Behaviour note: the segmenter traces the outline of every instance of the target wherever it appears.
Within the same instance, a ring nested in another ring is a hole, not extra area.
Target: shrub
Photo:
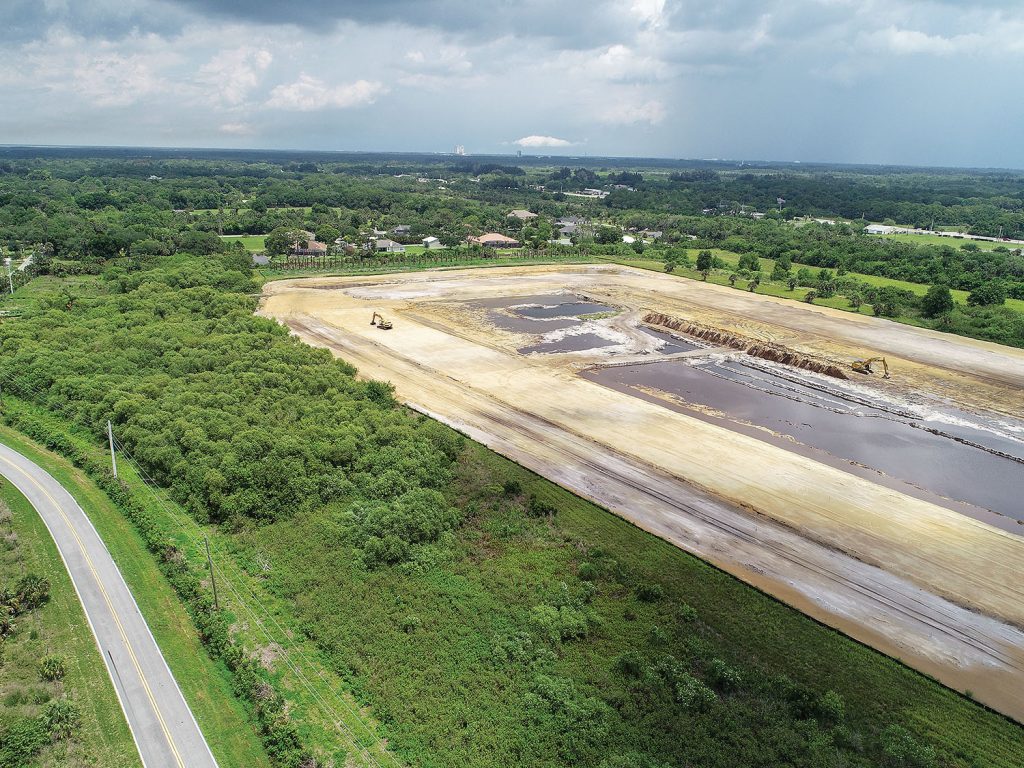
[[[664,595],[664,589],[660,584],[654,583],[652,584],[643,584],[637,587],[636,592],[637,599],[643,602],[651,603],[661,600]]]
[[[841,722],[845,716],[845,704],[840,694],[833,690],[829,690],[820,697],[818,708],[822,720],[826,722],[836,724]]]
[[[971,306],[979,306],[1002,305],[1005,301],[1007,295],[1005,286],[996,281],[989,281],[972,290],[968,296],[967,303]]]
[[[504,495],[508,497],[515,497],[520,495],[523,489],[521,483],[516,479],[511,479],[504,481],[502,488]]]
[[[531,494],[528,502],[527,511],[530,516],[537,517],[552,517],[557,513],[557,509],[552,505],[533,494]]]
[[[30,764],[32,756],[47,743],[47,733],[39,719],[31,718],[18,718],[6,724],[0,731],[0,768],[21,768]]]
[[[616,657],[612,665],[612,669],[617,673],[625,677],[632,678],[638,678],[642,676],[644,671],[644,666],[643,659],[635,652],[629,651]]]
[[[46,578],[30,573],[18,580],[15,587],[15,598],[21,611],[32,610],[44,604],[49,600],[50,584]]]
[[[77,707],[70,699],[63,698],[51,702],[44,710],[40,717],[43,725],[52,740],[57,741],[71,738],[80,725],[80,713]]]
[[[600,574],[599,568],[595,564],[588,562],[583,562],[578,569],[578,575],[581,580],[586,581],[594,581],[599,578]]]
[[[408,615],[401,620],[400,627],[403,632],[407,634],[411,634],[422,627],[422,621],[417,615]]]
[[[66,673],[65,663],[63,657],[53,656],[49,656],[42,659],[39,665],[39,675],[42,680],[51,682],[63,679]]]
[[[954,301],[950,289],[944,285],[936,284],[931,286],[922,301],[922,312],[926,317],[933,318],[949,313],[954,309]]]
[[[689,623],[695,622],[698,617],[697,610],[688,604],[684,603],[680,606],[678,614],[679,618],[682,622]]]
[[[686,709],[694,711],[705,711],[718,700],[716,694],[702,682],[688,673],[682,673],[675,679],[673,687],[676,701]]]
[[[736,670],[728,665],[722,660],[717,658],[712,660],[708,668],[708,676],[713,686],[724,692],[731,692],[736,690],[740,687],[742,679],[740,673]]]
[[[891,725],[882,733],[882,764],[888,768],[931,768],[936,765],[936,755],[934,749],[916,741],[908,731],[899,725]]]

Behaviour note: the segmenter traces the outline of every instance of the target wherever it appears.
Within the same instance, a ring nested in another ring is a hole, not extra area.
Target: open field
[[[846,276],[877,287],[888,286],[910,291],[919,296],[925,296],[930,286],[925,284],[849,271]],[[798,287],[792,292],[785,286],[764,279],[756,289],[760,293],[798,300],[802,300],[810,288]],[[844,296],[838,295],[829,299],[816,299],[817,304],[845,310],[852,313],[871,314],[870,305],[864,304],[857,310],[852,309]],[[663,272],[665,262],[653,259],[617,257],[611,260],[617,263]],[[714,248],[713,253],[735,269],[739,259],[739,254]],[[728,285],[728,274],[723,272],[712,272],[708,281],[722,285]],[[1024,299],[1006,298],[1005,306],[1024,313]],[[950,289],[954,300],[961,305],[966,305],[969,291]],[[680,275],[700,280],[700,274],[693,268],[679,267],[675,272]],[[774,265],[774,259],[760,258],[763,275],[770,275]],[[793,270],[807,268],[816,276],[822,268],[793,262]],[[697,249],[687,249],[692,262],[696,257]],[[737,282],[737,287],[744,288],[746,283],[742,279]]]
[[[1024,563],[1024,540],[937,502],[733,430],[581,379],[577,370],[595,356],[523,356],[515,352],[525,335],[494,328],[471,302],[571,291],[626,310],[615,329],[628,335],[639,314],[648,309],[781,344],[802,354],[838,361],[884,353],[897,373],[891,382],[872,382],[880,397],[946,398],[965,408],[1024,419],[1019,390],[1024,383],[1024,352],[832,310],[611,266],[452,271],[372,278],[327,278],[267,284],[263,312],[284,321],[303,339],[331,350],[358,366],[362,374],[392,381],[400,399],[455,426],[506,455],[824,621],[1020,719],[1024,714],[1024,593],[1014,575]],[[395,330],[384,334],[367,323],[372,310],[395,320]]]
[[[222,239],[229,242],[236,241],[240,241],[245,249],[251,252],[257,252],[265,250],[265,235],[222,235]]]
[[[894,233],[893,234],[873,235],[872,236],[895,240],[916,245],[943,245],[955,248],[967,243],[975,244],[980,250],[993,250],[998,247],[1004,247],[1012,250],[1021,246],[1014,243],[972,239],[930,234],[916,234]]]

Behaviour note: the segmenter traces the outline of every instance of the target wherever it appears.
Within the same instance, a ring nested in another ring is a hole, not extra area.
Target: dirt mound
[[[768,342],[758,341],[736,334],[694,322],[671,317],[667,315],[652,312],[644,315],[643,321],[648,324],[672,330],[718,345],[743,351],[753,356],[842,379],[848,379],[845,368],[829,360],[795,352],[781,345]]]

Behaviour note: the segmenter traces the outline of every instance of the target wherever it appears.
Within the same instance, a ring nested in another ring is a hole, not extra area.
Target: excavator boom
[[[884,370],[883,378],[887,379],[890,378],[890,374],[887,362],[884,357],[873,357],[863,360],[856,360],[851,363],[851,367],[853,371],[867,375],[874,374],[872,363],[881,362]]]

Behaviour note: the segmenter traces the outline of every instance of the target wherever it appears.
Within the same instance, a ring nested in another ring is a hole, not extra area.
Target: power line
[[[230,559],[222,563],[222,580],[241,606],[246,610],[269,641],[280,646],[287,664],[325,711],[335,722],[335,726],[343,730],[357,748],[376,766],[381,765],[360,743],[358,738],[343,720],[341,714],[329,704],[311,684],[307,677],[288,655],[288,647],[269,631],[246,600],[238,593],[232,580],[223,575],[225,565],[232,570],[240,583],[241,587],[258,606],[286,641],[287,633],[270,610],[255,592],[245,584],[247,578]],[[174,513],[170,511],[154,490],[158,485],[115,436],[115,444],[138,474],[144,485],[166,516],[172,520],[192,543],[198,547],[200,542]],[[364,721],[352,705],[337,693],[324,676],[299,647],[295,646],[293,650],[304,663],[315,669],[318,677],[327,687],[336,701],[341,704],[376,744],[382,747],[382,740]],[[382,753],[397,766],[402,764],[385,749]]]
[[[282,635],[281,642],[270,632],[250,605],[238,592],[231,580],[222,574],[222,579],[239,604],[250,616],[267,639],[281,648],[283,656],[288,666],[332,721],[339,732],[346,736],[366,760],[377,768],[381,768],[381,764],[374,755],[361,744],[359,739],[344,720],[342,714],[326,701],[288,654],[287,633],[270,610],[253,590],[245,585],[245,577],[230,559],[224,562],[233,569],[243,588]],[[118,448],[138,475],[144,486],[162,511],[180,530],[193,545],[200,547],[200,541],[177,516],[164,503],[154,489],[160,486],[141,466],[119,439],[110,430],[113,445]],[[401,766],[401,762],[383,747],[382,739],[364,722],[356,709],[333,688],[318,667],[304,653],[299,646],[292,648],[304,663],[316,670],[318,677],[326,686],[334,698],[361,727],[392,764]],[[39,389],[5,377],[17,390],[43,398],[48,394]],[[64,413],[70,407],[70,402],[61,407],[55,409]]]

